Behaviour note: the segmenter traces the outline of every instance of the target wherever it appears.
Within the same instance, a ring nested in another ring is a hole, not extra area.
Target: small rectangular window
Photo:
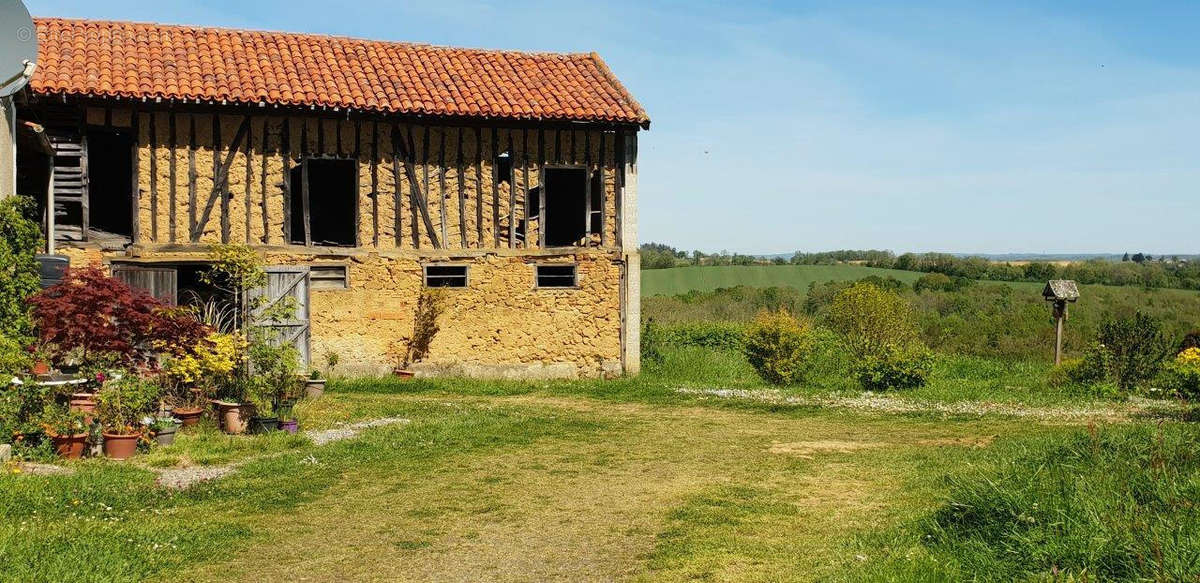
[[[290,176],[291,211],[290,222],[292,243],[322,246],[354,246],[356,242],[356,229],[355,208],[357,204],[357,161],[352,159],[317,157],[305,157],[298,166],[292,168]],[[307,209],[305,205],[305,189],[307,189]]]
[[[538,265],[536,268],[536,285],[540,288],[572,288],[577,286],[577,266],[573,265]]]
[[[317,290],[348,289],[348,268],[344,265],[314,265],[310,267],[310,289]]]
[[[463,288],[467,287],[468,281],[468,267],[460,265],[427,265],[425,268],[425,287],[440,287]]]

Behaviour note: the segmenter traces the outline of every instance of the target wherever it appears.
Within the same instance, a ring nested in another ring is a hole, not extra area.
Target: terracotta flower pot
[[[71,395],[69,409],[74,411],[78,411],[84,413],[86,424],[91,425],[93,421],[96,407],[96,395],[93,393],[74,393]]]
[[[250,419],[253,417],[254,409],[253,405],[234,403],[220,402],[218,405],[222,428],[226,433],[235,434],[241,434],[246,432],[248,428]]]
[[[33,366],[31,370],[32,374],[37,376],[49,374],[50,370],[50,366],[48,362],[44,361],[37,361]]]
[[[404,379],[410,379],[415,377],[415,372],[411,370],[398,368],[393,370],[394,376]]]
[[[310,399],[316,399],[322,397],[326,384],[326,380],[322,379],[308,379],[305,381],[306,397]]]
[[[52,435],[50,437],[54,448],[57,455],[66,459],[80,459],[85,448],[88,435],[86,432],[81,434],[64,436]]]
[[[107,432],[103,432],[104,441],[103,444],[103,451],[106,457],[117,460],[124,460],[133,456],[136,452],[138,440],[142,437],[140,433],[128,434],[116,434]]]
[[[183,427],[191,427],[196,425],[203,413],[202,408],[192,407],[187,407],[185,408],[178,408],[172,409],[172,415],[180,420]]]

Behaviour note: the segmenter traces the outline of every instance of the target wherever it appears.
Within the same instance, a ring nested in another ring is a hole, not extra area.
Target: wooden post
[[[1055,343],[1055,348],[1054,363],[1056,366],[1061,364],[1062,358],[1062,343],[1064,327],[1064,323],[1067,313],[1067,303],[1063,300],[1057,300],[1054,304],[1055,332],[1056,336]]]

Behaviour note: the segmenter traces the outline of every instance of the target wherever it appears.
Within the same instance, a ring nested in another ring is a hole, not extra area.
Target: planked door
[[[296,309],[291,318],[258,322],[260,327],[266,329],[268,338],[277,343],[292,343],[299,351],[301,367],[307,368],[310,361],[310,345],[309,268],[302,266],[271,266],[265,268],[268,280],[266,287],[255,290],[250,294],[252,304],[257,304],[252,315],[256,322],[267,311],[286,302],[292,302]],[[261,297],[266,297],[265,301],[257,301]]]
[[[112,269],[113,277],[127,284],[132,288],[146,291],[151,295],[169,305],[177,305],[178,297],[178,278],[176,269],[169,267],[157,267],[113,264]]]

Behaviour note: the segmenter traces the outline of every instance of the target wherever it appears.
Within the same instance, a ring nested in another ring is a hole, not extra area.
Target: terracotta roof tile
[[[609,70],[597,54],[558,54],[466,49],[317,35],[106,21],[38,18],[39,63],[30,86],[35,93],[138,98],[160,98],[342,108],[382,112],[494,118],[579,120],[649,124],[648,115]]]

